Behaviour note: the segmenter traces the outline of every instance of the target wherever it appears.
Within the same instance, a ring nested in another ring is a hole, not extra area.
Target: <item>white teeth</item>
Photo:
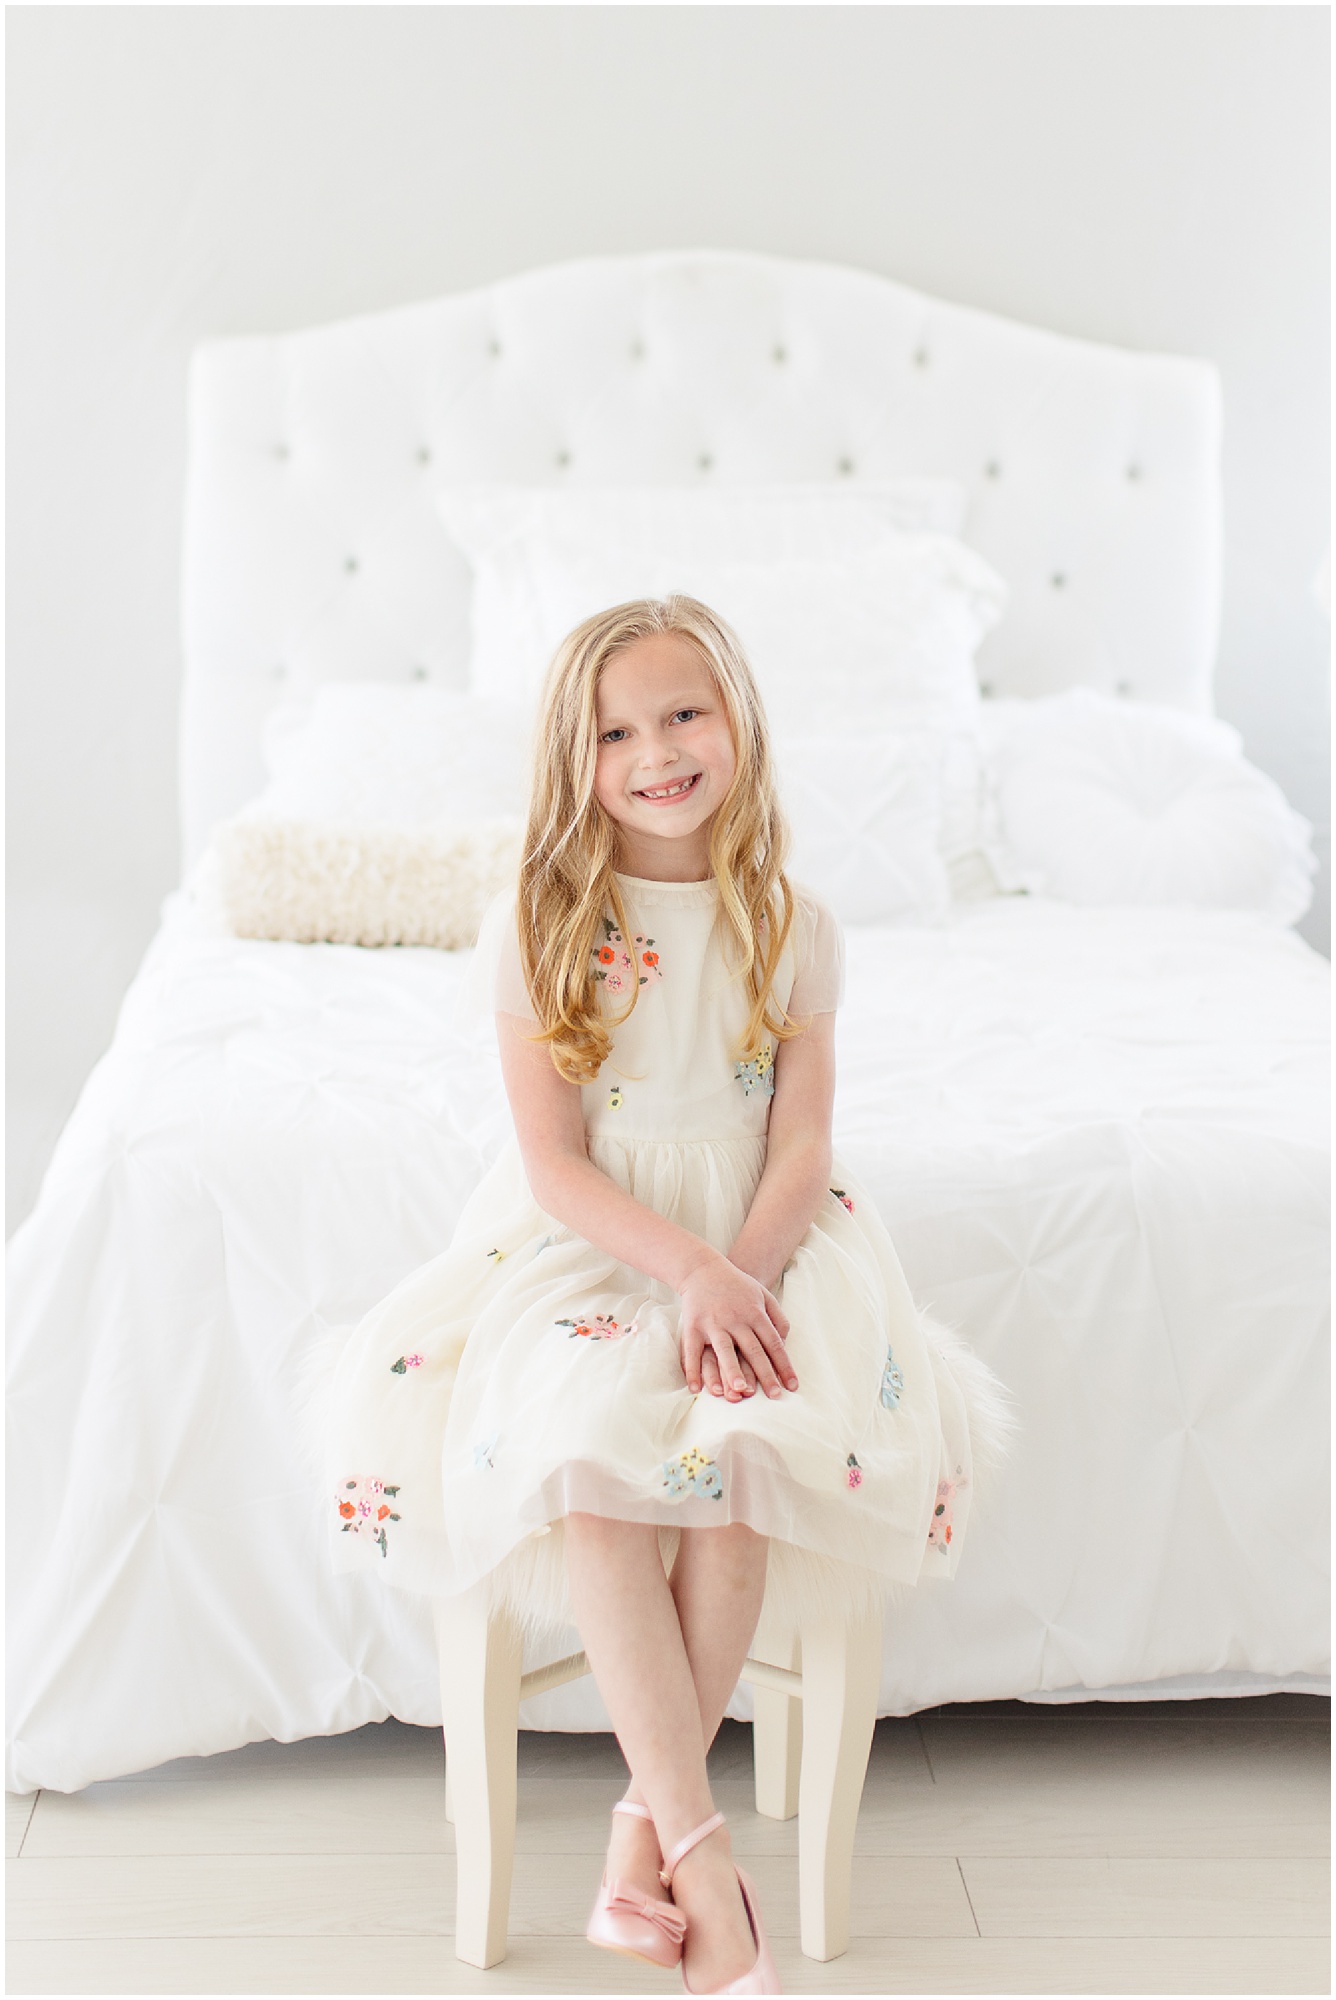
[[[639,796],[656,799],[676,796],[690,788],[699,774],[693,774],[689,778],[679,781],[672,786],[653,789],[644,788],[639,792]]]

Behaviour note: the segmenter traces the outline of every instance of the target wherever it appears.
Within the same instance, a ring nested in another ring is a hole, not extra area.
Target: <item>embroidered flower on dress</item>
[[[387,1555],[386,1522],[398,1522],[402,1516],[388,1504],[399,1494],[399,1486],[386,1484],[376,1476],[349,1476],[339,1483],[333,1497],[342,1523],[341,1531],[372,1542],[379,1547],[383,1557]]]
[[[498,1248],[492,1248],[485,1253],[485,1258],[490,1261],[497,1266],[504,1258],[506,1253]]]
[[[425,1362],[425,1356],[419,1351],[414,1351],[398,1358],[389,1371],[402,1377],[408,1370],[422,1367]]]
[[[494,1469],[493,1453],[498,1442],[498,1434],[494,1432],[473,1447],[473,1461],[474,1469]]]
[[[608,1102],[608,1108],[612,1110],[620,1109],[623,1101],[623,1093],[620,1086],[613,1086],[610,1092]]]
[[[847,1210],[852,1215],[855,1211],[855,1205],[853,1199],[843,1190],[831,1187],[830,1192]]]
[[[952,1538],[952,1506],[959,1482],[949,1478],[938,1482],[936,1498],[927,1536],[928,1545],[937,1549],[938,1553],[945,1556]]]
[[[637,970],[638,983],[644,985],[661,979],[660,956],[654,948],[655,940],[643,934],[636,934],[633,940]]]
[[[880,1402],[884,1408],[893,1409],[898,1406],[904,1383],[903,1373],[898,1365],[893,1362],[892,1349],[888,1346],[880,1389]]]
[[[773,1058],[771,1046],[768,1042],[756,1057],[735,1063],[735,1079],[741,1082],[745,1095],[760,1094],[767,1097],[774,1095]]]
[[[662,978],[660,959],[654,939],[643,934],[635,934],[629,950],[619,929],[613,920],[604,915],[605,941],[594,949],[594,975],[612,994],[620,993],[633,983],[644,985]]]
[[[594,1340],[613,1341],[624,1339],[638,1330],[638,1322],[634,1319],[623,1327],[612,1315],[594,1314],[579,1318],[560,1318],[554,1324],[570,1328],[569,1338],[586,1338]]]
[[[663,1483],[670,1499],[684,1498],[690,1492],[718,1500],[723,1498],[722,1474],[716,1462],[704,1454],[695,1446],[662,1465]]]
[[[854,1454],[850,1452],[846,1461],[846,1483],[850,1489],[855,1489],[863,1483],[863,1472]]]

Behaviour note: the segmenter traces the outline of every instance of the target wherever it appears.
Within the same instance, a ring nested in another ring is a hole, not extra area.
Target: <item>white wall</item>
[[[1228,565],[1218,705],[1310,819],[1327,822],[1326,628],[1308,590],[1328,526],[1328,14],[1325,7],[27,7],[8,11],[10,246],[10,1225],[28,1211],[54,1138],[97,1054],[177,868],[174,775],[178,658],[176,598],[187,354],[201,336],[286,329],[446,293],[568,255],[678,247],[743,247],[859,264],[944,297],[1096,340],[1214,357],[1225,382]]]

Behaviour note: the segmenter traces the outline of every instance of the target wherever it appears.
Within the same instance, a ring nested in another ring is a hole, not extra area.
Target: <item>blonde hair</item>
[[[533,1007],[557,1070],[572,1083],[592,1082],[611,1050],[611,1028],[626,1020],[639,995],[633,980],[627,1008],[610,1022],[600,1005],[593,960],[608,906],[624,939],[632,936],[616,876],[617,827],[595,796],[598,683],[610,660],[629,645],[655,634],[677,634],[696,650],[720,693],[737,757],[733,780],[710,825],[710,861],[718,888],[720,912],[739,976],[747,980],[752,1005],[738,1052],[745,1060],[758,1056],[766,1038],[787,1039],[803,1029],[774,998],[774,981],[794,919],[794,896],[782,868],[789,835],[776,793],[766,720],[753,674],[735,637],[722,620],[695,598],[675,596],[626,602],[588,618],[562,641],[547,673],[537,730],[528,820],[518,888],[517,921],[522,963]]]

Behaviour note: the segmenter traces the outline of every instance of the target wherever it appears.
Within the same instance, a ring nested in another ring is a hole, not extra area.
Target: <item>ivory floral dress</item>
[[[963,1369],[913,1303],[887,1230],[854,1175],[837,1162],[819,1210],[778,1283],[799,1390],[733,1402],[687,1389],[678,1351],[679,1300],[669,1287],[592,1245],[538,1207],[513,1137],[469,1198],[447,1250],[403,1280],[357,1327],[339,1362],[331,1396],[329,1521],[340,1567],[371,1559],[388,1582],[443,1595],[467,1588],[571,1510],[660,1525],[704,1527],[741,1520],[762,1534],[902,1582],[955,1573],[971,1495],[971,1437],[987,1436],[990,1375],[973,1355]],[[590,969],[612,1014],[639,995],[596,1082],[581,1088],[590,1160],[635,1198],[726,1252],[742,1225],[762,1172],[774,1079],[772,1050],[741,1062],[735,1048],[748,1011],[744,984],[729,971],[714,883],[666,883],[618,877],[633,931],[623,938],[608,912]],[[815,897],[801,891],[776,990],[796,1014],[833,1010],[841,996],[842,944],[837,923]],[[532,1017],[519,966],[512,898],[492,906],[477,951],[499,1009]]]

